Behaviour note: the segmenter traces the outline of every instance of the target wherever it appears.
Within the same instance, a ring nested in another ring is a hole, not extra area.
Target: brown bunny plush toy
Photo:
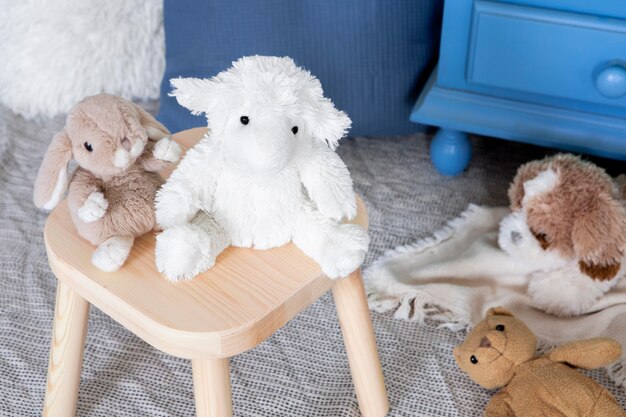
[[[626,413],[607,390],[574,368],[593,369],[609,365],[621,356],[621,346],[611,339],[589,339],[563,345],[540,357],[535,357],[537,339],[527,326],[502,307],[488,310],[487,317],[471,331],[464,342],[453,351],[458,365],[477,383],[487,389],[503,388],[492,398],[483,415],[490,417],[625,417]]]
[[[80,236],[98,247],[93,254],[92,263],[101,270],[114,271],[120,268],[127,258],[135,238],[155,228],[154,197],[163,180],[156,172],[177,161],[182,150],[169,136],[169,131],[138,105],[109,94],[101,94],[83,99],[70,110],[63,130],[54,136],[45,155],[35,182],[34,193],[34,202],[37,207],[51,210],[62,200],[69,184],[68,204],[73,221]],[[73,157],[79,166],[70,177],[68,173],[68,164]]]

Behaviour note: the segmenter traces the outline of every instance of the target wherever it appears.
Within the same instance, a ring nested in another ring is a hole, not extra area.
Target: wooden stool
[[[176,284],[169,283],[154,267],[154,233],[137,239],[126,264],[116,273],[102,272],[91,265],[90,260],[94,247],[79,237],[70,218],[67,205],[64,201],[50,215],[46,223],[44,236],[50,267],[58,279],[56,304],[47,385],[43,416],[68,417],[75,415],[89,306],[94,305],[154,347],[175,356],[191,359],[197,416],[232,416],[229,365],[229,358],[256,346],[332,287],[360,409],[364,417],[382,417],[388,412],[388,401],[360,271],[334,282],[322,274],[318,265],[292,244],[266,251],[230,247],[221,254],[213,268],[190,281]],[[173,138],[184,148],[189,148],[204,135],[206,129],[194,129],[176,134]],[[362,201],[358,198],[358,214],[354,222],[367,227],[367,214]]]

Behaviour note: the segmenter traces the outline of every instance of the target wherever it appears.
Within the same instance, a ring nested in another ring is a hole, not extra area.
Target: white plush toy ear
[[[351,125],[351,121],[345,112],[336,109],[332,102],[327,98],[321,97],[314,107],[314,110],[308,119],[307,124],[312,135],[317,139],[326,142],[334,150],[337,146],[339,141],[348,131]]]
[[[173,90],[169,95],[175,97],[180,105],[190,110],[195,116],[204,113],[208,115],[212,112],[216,105],[215,90],[215,82],[209,79],[187,78],[174,78],[170,80]]]

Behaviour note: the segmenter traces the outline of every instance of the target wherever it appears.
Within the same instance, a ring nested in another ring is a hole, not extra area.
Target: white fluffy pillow
[[[0,0],[0,101],[14,111],[28,117],[39,115],[50,116],[65,112],[75,103],[86,96],[104,92],[120,95],[126,98],[157,98],[164,69],[164,34],[162,20],[163,0],[16,0]]]

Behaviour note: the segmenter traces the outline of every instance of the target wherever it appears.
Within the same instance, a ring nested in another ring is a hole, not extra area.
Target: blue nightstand
[[[466,133],[473,133],[626,160],[626,0],[451,0],[447,0],[444,7],[444,18],[439,63],[412,111],[411,121],[441,127],[431,144],[431,157],[438,170],[444,175],[457,175],[465,169],[471,158],[471,147]]]

